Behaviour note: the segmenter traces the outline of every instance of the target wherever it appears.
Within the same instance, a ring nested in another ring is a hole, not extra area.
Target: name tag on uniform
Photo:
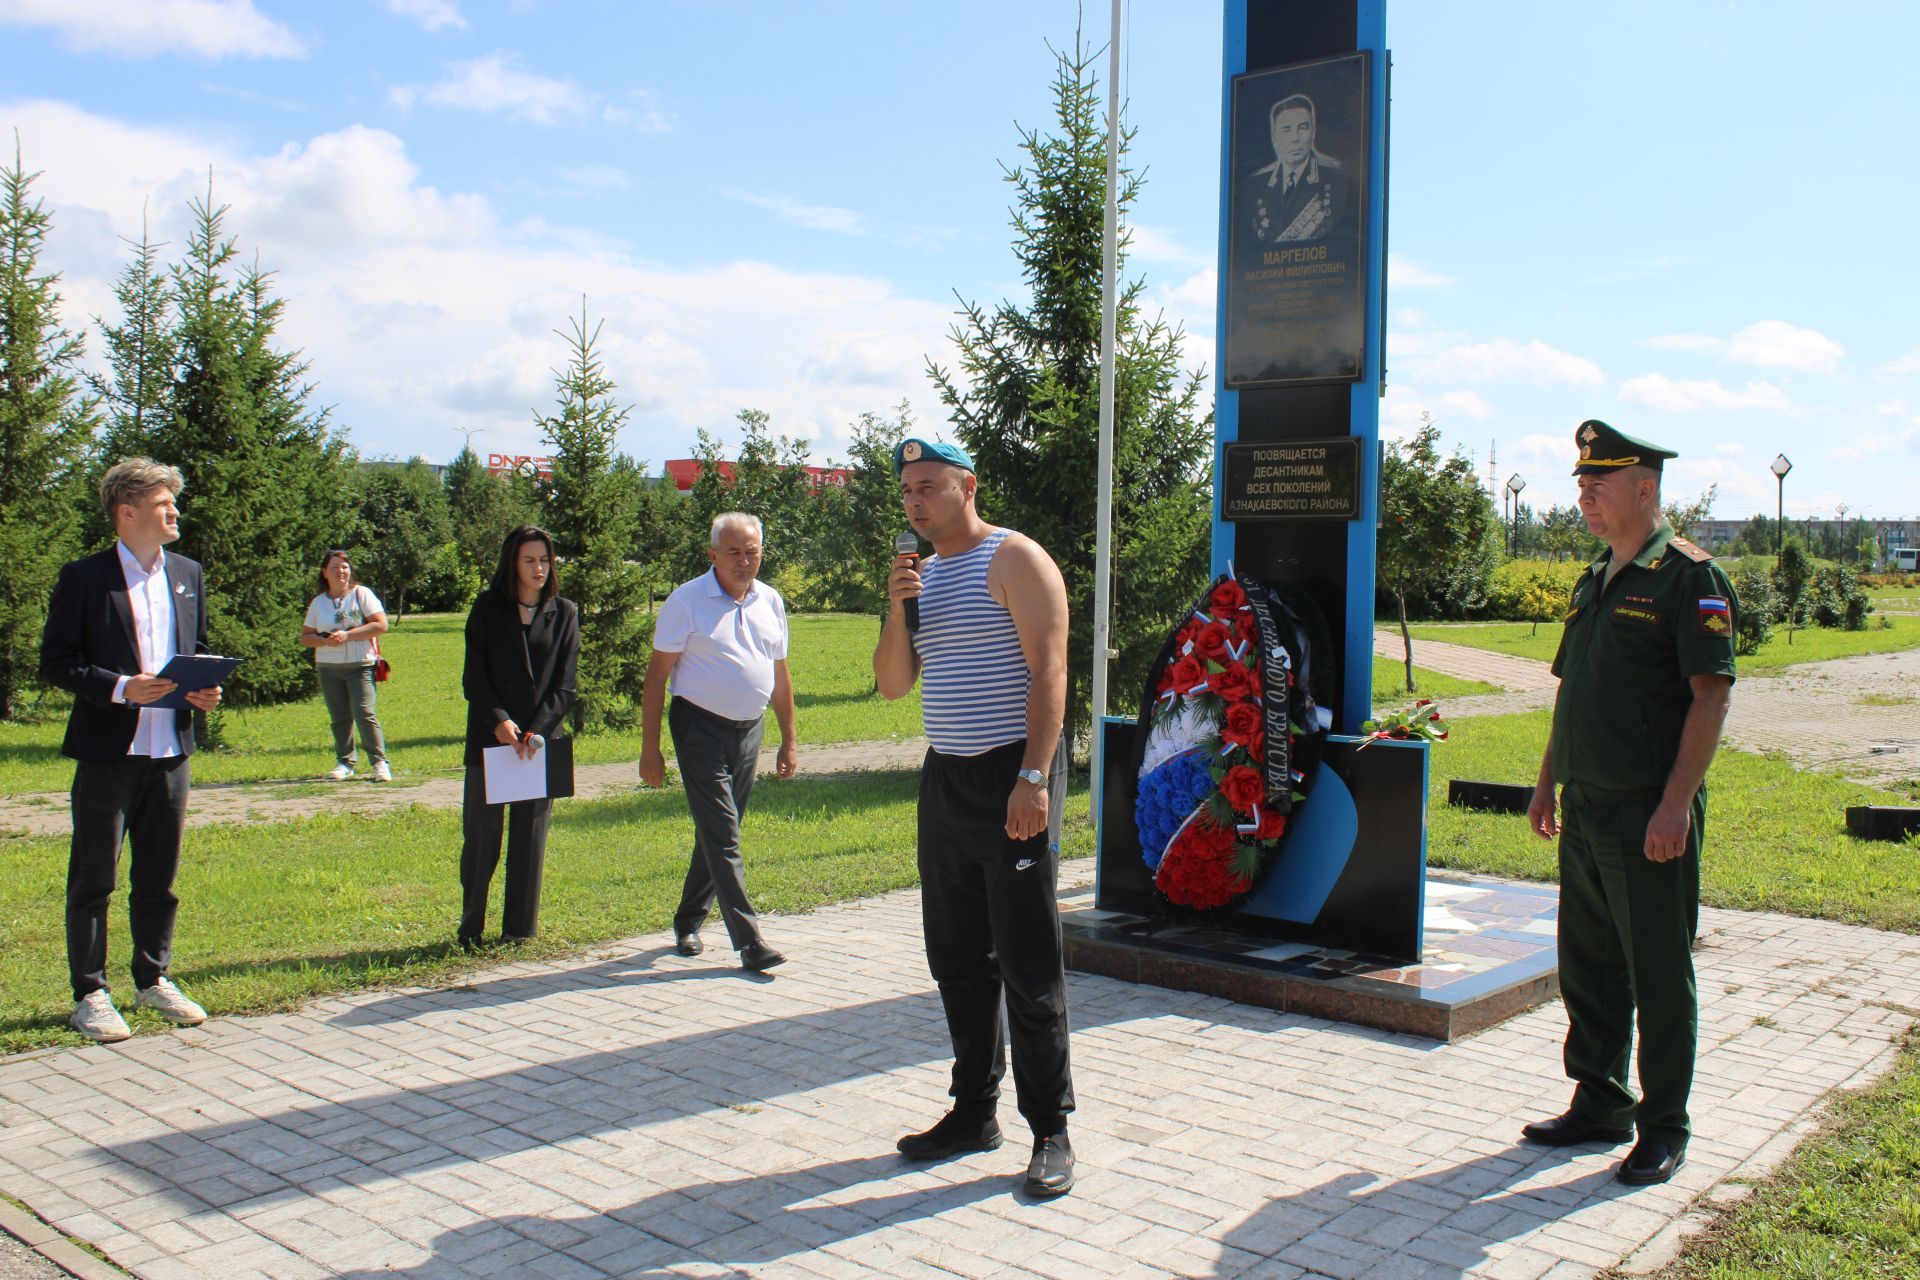
[[[1619,604],[1612,609],[1612,616],[1654,625],[1661,623],[1661,614],[1657,611],[1643,606],[1628,604]]]

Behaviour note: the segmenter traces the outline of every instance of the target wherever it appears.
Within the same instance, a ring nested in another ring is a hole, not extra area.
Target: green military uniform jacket
[[[1551,738],[1551,762],[1554,781],[1611,790],[1663,788],[1671,771],[1692,699],[1690,676],[1735,674],[1734,616],[1738,605],[1729,579],[1706,552],[1677,536],[1664,520],[1633,559],[1605,584],[1611,550],[1587,568],[1573,590],[1553,673],[1561,679]]]

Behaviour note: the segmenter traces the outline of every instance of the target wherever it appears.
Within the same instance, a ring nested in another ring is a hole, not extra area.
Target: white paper
[[[504,745],[483,748],[483,763],[486,803],[497,804],[543,798],[548,794],[547,781],[546,745],[544,740],[529,758],[522,758],[516,747]]]

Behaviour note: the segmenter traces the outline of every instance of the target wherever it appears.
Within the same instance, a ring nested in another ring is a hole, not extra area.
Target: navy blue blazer
[[[41,680],[75,695],[62,748],[64,754],[78,760],[103,763],[126,757],[138,725],[139,707],[112,700],[120,676],[140,675],[140,662],[128,592],[116,542],[103,551],[63,565],[50,600],[41,648],[39,673]],[[162,551],[174,616],[176,652],[183,654],[209,653],[201,564],[185,556]],[[173,712],[175,733],[182,755],[193,752],[192,711],[183,709]]]

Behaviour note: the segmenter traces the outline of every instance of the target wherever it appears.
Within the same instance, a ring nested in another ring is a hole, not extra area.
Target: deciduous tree
[[[1411,438],[1387,449],[1384,455],[1381,526],[1379,530],[1376,561],[1379,586],[1396,601],[1405,651],[1406,689],[1416,689],[1411,638],[1408,626],[1408,601],[1410,597],[1432,602],[1461,589],[1462,569],[1474,565],[1488,543],[1498,542],[1498,513],[1477,480],[1471,460],[1459,451],[1444,458],[1439,451],[1440,433],[1430,416],[1422,415],[1422,428]]]

